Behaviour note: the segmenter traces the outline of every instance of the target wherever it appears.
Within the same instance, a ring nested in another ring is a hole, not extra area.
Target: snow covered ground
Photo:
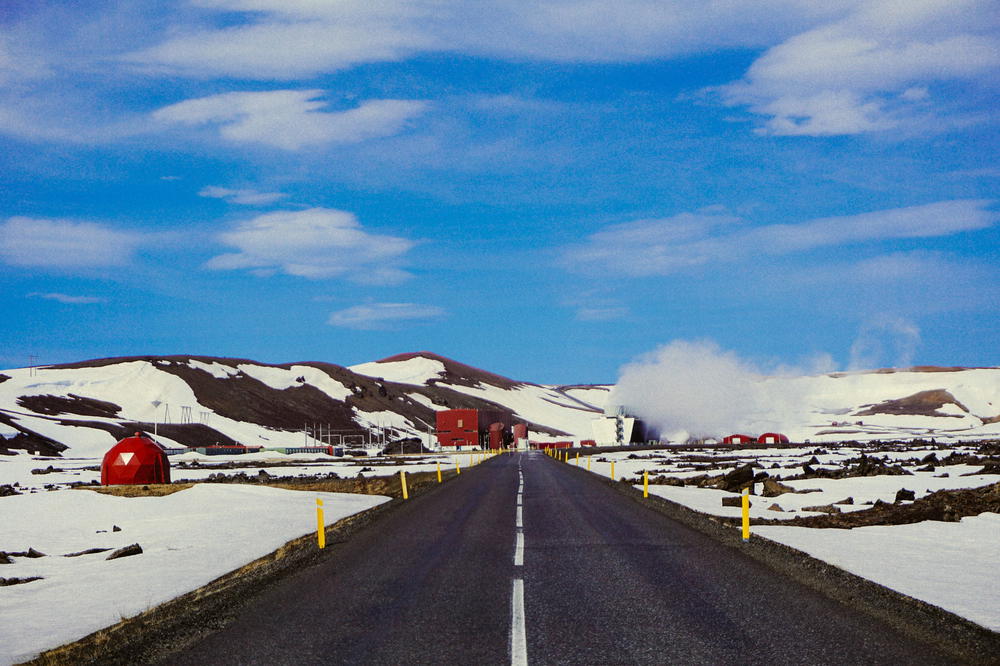
[[[755,526],[754,533],[785,544],[860,576],[902,593],[945,609],[994,631],[1000,632],[1000,588],[996,581],[996,568],[1000,555],[1000,514],[984,513],[953,523],[930,521],[904,525],[861,527],[848,530],[776,526]]]
[[[13,557],[14,564],[0,565],[0,576],[7,578],[43,577],[29,583],[0,587],[0,664],[6,665],[30,659],[41,651],[70,642],[195,589],[278,548],[286,542],[316,529],[315,498],[323,498],[326,524],[389,501],[388,497],[334,493],[309,493],[246,485],[203,484],[163,497],[122,498],[83,490],[64,490],[1,498],[3,525],[0,535],[0,551],[19,552],[33,548],[47,555],[39,558]],[[107,552],[71,557],[64,555],[92,548],[118,548],[137,542],[143,548],[143,554],[107,561]]]
[[[753,526],[752,533],[787,545],[897,591],[945,609],[995,631],[1000,631],[1000,589],[995,582],[996,563],[1000,558],[1000,514],[984,513],[954,522],[924,521],[920,523],[841,529],[767,525]],[[915,461],[934,452],[938,459],[975,452],[975,447],[959,445],[942,449],[930,446],[876,453],[888,463],[898,463],[912,475],[878,475],[835,479],[813,478],[782,481],[797,490],[816,489],[807,493],[787,493],[768,498],[752,496],[750,514],[752,518],[786,519],[824,514],[803,508],[827,505],[852,497],[854,504],[837,504],[843,512],[863,510],[877,500],[892,503],[899,488],[913,490],[917,499],[937,490],[975,488],[1000,482],[999,474],[980,474],[983,465],[966,464],[938,465],[934,471],[918,471],[921,466]],[[755,472],[765,471],[774,478],[802,474],[803,465],[815,456],[814,468],[831,468],[864,452],[860,447],[828,447],[818,450],[813,447],[737,450],[707,448],[695,450],[666,449],[636,453],[614,452],[581,457],[578,465],[605,476],[611,475],[611,461],[615,462],[614,477],[638,480],[647,469],[652,477],[662,475],[681,479],[707,474],[720,475],[742,464],[753,464]],[[712,488],[650,484],[649,492],[705,514],[735,518],[741,515],[740,507],[722,507],[721,498],[735,494]],[[776,504],[782,511],[769,509]]]

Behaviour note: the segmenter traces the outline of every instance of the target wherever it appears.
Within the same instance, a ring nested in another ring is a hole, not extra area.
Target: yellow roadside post
[[[643,494],[644,498],[648,498],[649,494],[648,487],[648,470],[644,470],[643,479]]]
[[[615,480],[614,461],[611,461],[611,465],[610,476],[612,480]]]
[[[317,517],[317,532],[318,548],[323,549],[325,548],[325,526],[323,506],[323,500],[317,497],[316,501],[317,509],[316,507]]]
[[[579,462],[580,456],[579,452],[576,452],[575,459],[575,463],[578,468],[579,466]]]
[[[442,475],[441,470],[440,461],[437,461],[436,468],[437,466],[437,477],[438,483],[442,483]]]
[[[748,542],[750,537],[750,530],[749,509],[750,505],[749,488],[745,488],[742,497],[742,538],[744,542]]]
[[[587,464],[587,470],[590,471],[591,469],[591,456],[587,456],[586,458]]]
[[[408,495],[406,479],[406,474],[405,470],[400,470],[400,474],[402,494],[403,499],[406,500],[408,499]]]
[[[460,474],[461,473],[459,459],[457,455],[455,458],[456,474]]]

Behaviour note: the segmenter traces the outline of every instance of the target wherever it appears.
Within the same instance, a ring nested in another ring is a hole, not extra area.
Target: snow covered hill
[[[782,432],[794,441],[831,442],[857,440],[934,438],[955,440],[1000,437],[1000,368],[959,368],[919,367],[797,376],[739,376],[719,385],[686,386],[665,381],[659,386],[642,386],[641,394],[632,385],[633,404],[626,409],[660,427],[663,438],[681,442],[690,434],[716,436],[739,432],[755,435],[767,432]],[[616,405],[623,397],[617,386],[608,401]]]
[[[0,376],[0,448],[55,454],[70,448],[73,456],[99,456],[120,438],[136,430],[157,431],[159,441],[167,446],[202,446],[239,443],[249,446],[300,446],[320,443],[303,431],[315,434],[321,426],[328,440],[359,444],[379,432],[389,439],[422,435],[434,427],[436,410],[452,408],[502,409],[527,422],[534,437],[590,437],[590,420],[601,413],[609,387],[554,387],[516,381],[423,351],[348,368],[327,363],[265,364],[243,359],[183,356],[112,358],[70,364],[6,370]]]
[[[73,456],[99,456],[117,440],[136,430],[155,431],[165,446],[202,446],[239,443],[249,446],[288,447],[319,444],[317,429],[321,425],[327,441],[359,444],[383,433],[386,440],[426,435],[435,423],[435,411],[451,408],[502,409],[529,423],[533,438],[592,438],[591,422],[616,398],[608,385],[547,386],[517,381],[427,352],[417,352],[348,367],[318,362],[271,365],[243,359],[183,356],[111,358],[61,365],[5,370],[0,374],[0,450],[25,450],[52,455],[70,449]],[[828,441],[857,439],[935,437],[967,438],[1000,436],[1000,368],[917,368],[763,379],[754,390],[754,403],[734,429],[783,432],[795,440]],[[650,404],[671,400],[669,396],[651,395]],[[637,415],[655,423],[655,413]],[[677,440],[675,432],[664,428],[663,434]]]

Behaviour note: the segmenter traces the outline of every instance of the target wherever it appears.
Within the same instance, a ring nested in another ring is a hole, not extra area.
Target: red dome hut
[[[170,467],[168,459],[164,451],[150,439],[137,432],[135,436],[122,439],[104,455],[101,470],[101,485],[121,485],[163,483],[170,483]]]

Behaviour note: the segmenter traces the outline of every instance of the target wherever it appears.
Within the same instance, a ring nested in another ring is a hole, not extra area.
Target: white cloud
[[[894,128],[915,119],[932,97],[933,83],[966,80],[985,82],[993,80],[1000,63],[1000,41],[996,34],[998,12],[994,0],[871,0],[843,18],[798,34],[771,48],[753,63],[742,80],[719,89],[728,105],[747,105],[753,112],[769,117],[761,131],[772,134],[821,136],[853,134]]]
[[[479,3],[456,0],[340,0],[334,3],[311,0],[199,0],[196,4],[211,14],[246,11],[247,23],[209,29],[203,23],[173,25],[165,42],[131,54],[125,59],[144,67],[193,76],[224,76],[257,79],[294,79],[335,71],[363,63],[395,61],[420,53],[451,52],[521,60],[527,59],[566,62],[614,62],[647,60],[728,48],[762,48],[823,22],[837,19],[861,0],[829,0],[819,3],[808,0],[609,0],[485,0]]]
[[[436,3],[410,2],[341,0],[336,3],[284,0],[254,2],[202,1],[198,4],[208,9],[255,12],[257,18],[251,23],[214,29],[176,27],[171,37],[161,44],[129,55],[126,60],[158,70],[196,76],[226,76],[259,79],[291,79],[340,70],[359,64],[400,60],[418,51],[441,47],[435,36],[416,22]]]
[[[258,143],[288,150],[327,144],[350,144],[392,135],[401,131],[410,119],[424,112],[428,105],[425,101],[383,99],[366,101],[356,108],[338,112],[321,111],[327,104],[317,99],[325,93],[321,90],[275,90],[260,92],[234,92],[187,100],[160,109],[152,114],[155,120],[165,123],[193,126],[216,125],[223,138],[236,142]]]
[[[229,203],[253,206],[261,206],[270,204],[287,197],[287,194],[279,192],[261,192],[251,189],[233,189],[216,186],[206,186],[197,194],[202,197],[222,199]]]
[[[386,284],[399,282],[411,276],[397,266],[400,258],[414,246],[416,242],[404,238],[368,233],[353,214],[335,209],[313,208],[299,211],[280,211],[263,214],[243,222],[234,229],[219,236],[220,242],[236,248],[238,252],[219,255],[208,261],[207,267],[219,270],[247,269],[263,274],[276,271],[312,279],[343,278],[362,283]]]
[[[447,312],[442,308],[436,306],[407,303],[374,303],[355,306],[331,313],[328,323],[334,326],[362,330],[377,330],[391,327],[395,324],[406,321],[436,319],[444,316]]]
[[[11,265],[25,267],[38,267],[69,271],[128,264],[141,239],[139,235],[128,232],[119,231],[97,223],[72,221],[59,219],[43,219],[23,217],[11,217],[0,225],[0,260]]]
[[[956,200],[848,216],[821,218],[796,224],[782,224],[748,227],[737,218],[723,213],[703,212],[615,225],[589,236],[584,244],[571,247],[564,252],[563,265],[571,270],[591,271],[596,268],[628,276],[666,275],[694,266],[803,252],[818,248],[895,239],[936,237],[988,228],[996,222],[998,214],[986,208],[993,203],[988,200]]]
[[[27,295],[31,297],[49,300],[53,300],[65,304],[78,305],[102,303],[107,300],[101,297],[85,296],[80,296],[68,295],[60,293],[41,293],[35,292]]]
[[[861,328],[850,349],[849,370],[860,370],[881,367],[909,367],[912,363],[913,357],[920,340],[920,330],[916,324],[901,317],[881,314],[866,322]]]

